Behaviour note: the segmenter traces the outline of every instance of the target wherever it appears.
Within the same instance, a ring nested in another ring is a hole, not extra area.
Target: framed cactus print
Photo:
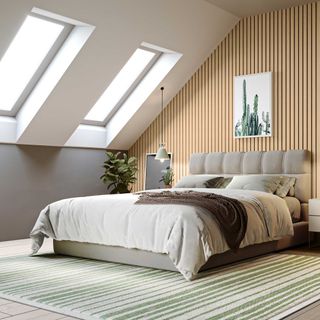
[[[272,73],[270,72],[263,73],[244,75],[234,77],[234,116],[233,123],[234,137],[236,138],[251,137],[270,137],[272,133]]]

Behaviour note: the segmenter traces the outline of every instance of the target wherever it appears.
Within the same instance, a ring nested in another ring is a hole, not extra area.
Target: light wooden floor
[[[75,318],[69,317],[62,314],[55,313],[45,310],[15,302],[3,299],[0,299],[0,319],[21,320],[30,320],[34,319],[41,320],[64,320],[77,319]],[[22,254],[28,254],[30,251],[30,239],[26,239],[22,240],[0,242],[0,257],[11,256]],[[289,320],[320,320],[320,301],[315,303],[284,319]],[[292,250],[282,251],[285,253],[320,256],[320,247],[316,247],[311,249],[307,247],[302,247]],[[53,252],[52,243],[51,239],[47,239],[38,253],[49,253]]]

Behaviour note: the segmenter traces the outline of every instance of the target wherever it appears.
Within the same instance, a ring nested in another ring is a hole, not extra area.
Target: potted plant
[[[121,158],[120,156],[121,152],[114,153],[106,151],[107,160],[104,163],[105,172],[100,178],[104,183],[108,185],[107,190],[111,189],[110,194],[125,193],[129,193],[132,189],[128,187],[138,179],[135,176],[137,170],[137,159],[134,157],[129,157],[124,152]]]
[[[171,188],[173,183],[174,177],[173,169],[169,167],[167,167],[166,170],[163,171],[164,173],[162,177],[159,181],[159,182],[163,181],[165,189],[166,188]]]

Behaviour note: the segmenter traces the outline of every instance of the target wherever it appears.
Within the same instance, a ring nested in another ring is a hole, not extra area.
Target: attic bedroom
[[[188,319],[307,320],[320,318],[320,149],[318,145],[320,136],[320,3],[312,0],[54,0],[0,0],[0,319],[20,320],[79,319]]]

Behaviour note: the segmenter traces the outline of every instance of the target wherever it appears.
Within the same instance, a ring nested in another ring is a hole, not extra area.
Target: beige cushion
[[[242,173],[245,174],[259,174],[262,172],[261,169],[261,161],[263,154],[263,152],[245,152],[243,158]]]
[[[230,174],[241,174],[242,170],[242,160],[243,154],[240,152],[228,152],[230,153],[225,153],[223,163],[223,173]]]
[[[210,153],[205,156],[204,166],[205,172],[210,172],[210,174],[219,174],[224,171],[223,170],[222,164],[223,166],[224,153]]]
[[[262,173],[273,174],[280,174],[284,173],[284,167],[283,158],[284,152],[282,151],[268,151],[270,152],[265,152],[262,157]]]
[[[292,177],[296,177],[296,182],[292,191],[291,189],[289,192],[289,196],[293,196],[300,200],[300,202],[308,202],[308,201],[311,197],[311,174],[286,174],[286,176]],[[274,175],[266,175],[269,176],[276,176]],[[291,190],[292,193],[290,193]]]
[[[253,190],[266,192],[270,193],[274,193],[276,191],[280,184],[281,180],[281,176],[274,176],[252,175],[244,175],[242,176],[235,176],[230,183],[230,184],[227,185],[226,189],[236,189]]]
[[[281,179],[280,184],[277,189],[275,193],[277,195],[283,198],[290,194],[294,193],[294,191],[290,188],[294,188],[295,182],[296,182],[296,178],[294,177],[282,176]],[[291,190],[291,192],[289,191]]]
[[[204,174],[206,173],[204,164],[207,156],[207,154],[203,153],[192,154],[192,161],[190,161],[189,165],[189,169],[190,173],[195,174]]]
[[[311,173],[311,169],[310,152],[309,152],[305,150],[289,150],[285,152],[284,153],[283,157],[284,169],[285,173],[292,174],[294,174]]]

